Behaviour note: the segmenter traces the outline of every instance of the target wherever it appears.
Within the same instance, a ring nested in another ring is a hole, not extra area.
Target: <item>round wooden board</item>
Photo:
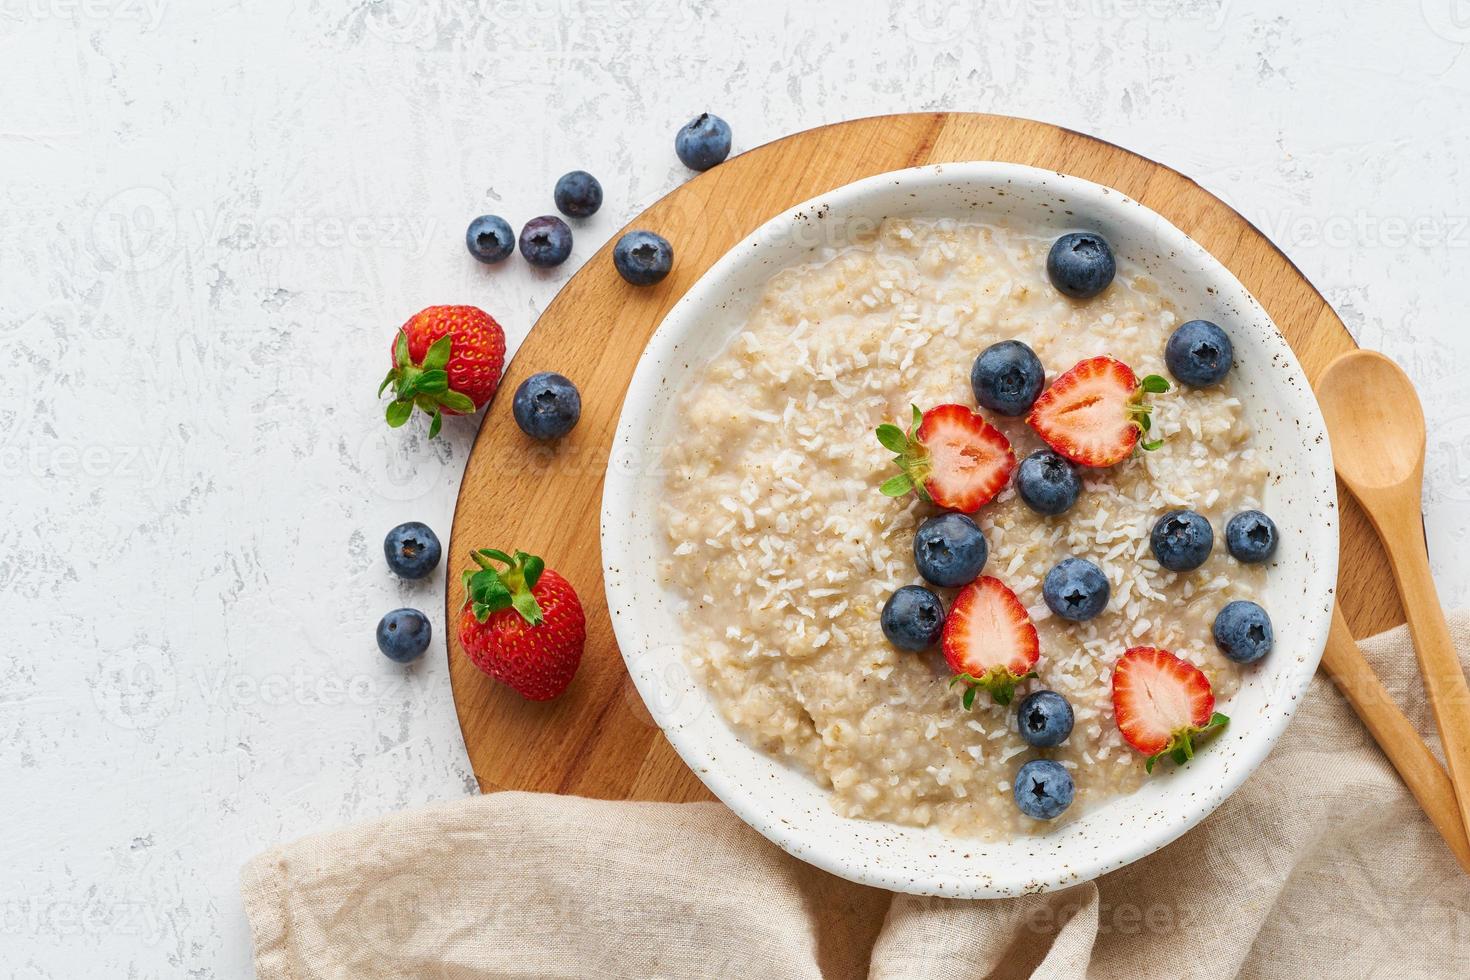
[[[449,547],[446,615],[452,687],[468,754],[482,790],[517,789],[620,799],[687,801],[713,798],[670,747],[644,708],[617,650],[603,592],[599,539],[602,478],[627,385],[647,341],[672,305],[718,258],[767,219],[815,195],[870,175],[924,164],[977,160],[1009,161],[1072,174],[1118,189],[1169,219],[1229,267],[1274,318],[1313,380],[1336,355],[1355,346],[1339,318],[1287,258],[1243,218],[1189,179],[1164,166],[1097,139],[1035,121],[968,113],[920,113],[861,119],[802,132],[741,154],[671,192],[630,224],[666,235],[678,256],[672,274],[656,288],[626,286],[612,267],[610,242],[567,283],[536,325],[510,365],[478,433],[461,485]],[[458,572],[469,550],[480,547],[519,548],[542,556],[575,585],[587,613],[588,640],[581,670],[567,693],[550,703],[530,703],[481,674],[462,653],[455,630],[463,597]],[[1401,623],[1402,611],[1376,536],[1349,496],[1342,492],[1341,603],[1357,636]],[[510,394],[529,374],[555,369],[577,381],[583,394],[583,417],[574,432],[557,447],[540,446],[522,435],[511,417]]]

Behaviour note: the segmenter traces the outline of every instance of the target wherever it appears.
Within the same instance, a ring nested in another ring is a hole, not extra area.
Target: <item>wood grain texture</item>
[[[930,163],[996,159],[1062,171],[1117,188],[1172,221],[1229,267],[1278,323],[1312,379],[1354,343],[1338,317],[1288,259],[1248,222],[1183,175],[1111,144],[1038,122],[980,114],[918,113],[856,120],[802,132],[742,154],[680,186],[629,224],[663,233],[676,248],[675,270],[658,286],[638,290],[623,283],[612,268],[610,242],[568,282],[537,323],[506,372],[500,395],[487,410],[463,478],[450,539],[446,604],[451,681],[467,751],[482,790],[523,789],[618,799],[685,801],[711,798],[652,723],[624,669],[612,632],[601,581],[599,524],[602,478],[627,384],[646,343],[667,311],[716,259],[767,219],[815,195],[872,174]],[[566,695],[548,704],[531,704],[478,672],[465,658],[455,635],[462,595],[457,573],[469,549],[478,547],[521,548],[541,555],[576,586],[588,615],[588,643],[580,673]],[[1343,499],[1341,603],[1353,632],[1363,636],[1402,622],[1403,616],[1378,538],[1347,494]],[[512,421],[509,395],[526,377],[543,369],[570,376],[582,389],[584,412],[577,429],[554,450],[526,440]]]

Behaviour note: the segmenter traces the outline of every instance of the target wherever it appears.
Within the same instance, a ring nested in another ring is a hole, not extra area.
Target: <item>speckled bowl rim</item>
[[[1007,897],[1068,887],[1129,864],[1172,842],[1219,806],[1265,758],[1295,712],[1321,657],[1328,634],[1338,563],[1336,487],[1324,422],[1300,363],[1264,309],[1222,264],[1158,214],[1111,188],[1069,175],[1005,162],[936,164],[881,174],[826,192],[770,220],[720,258],[674,306],[646,346],[625,399],[605,480],[601,535],[606,597],[621,653],[642,699],[676,751],[711,791],[750,826],[803,861],[853,881],[901,892],[964,898]],[[731,338],[762,285],[780,269],[811,258],[832,240],[808,232],[816,222],[832,227],[901,214],[929,217],[1007,218],[1055,233],[1089,228],[1108,236],[1120,256],[1139,262],[1167,288],[1174,288],[1183,314],[1213,319],[1227,327],[1236,348],[1237,387],[1265,401],[1243,397],[1275,479],[1269,481],[1264,505],[1281,526],[1282,542],[1268,576],[1267,604],[1276,627],[1277,647],[1262,663],[1246,670],[1239,693],[1221,706],[1233,721],[1187,768],[1165,767],[1134,793],[1118,798],[1049,833],[997,842],[949,836],[937,830],[840,817],[811,777],[763,754],[735,735],[683,663],[675,598],[658,584],[654,566],[664,550],[656,524],[660,447],[676,436],[670,403],[690,374]]]

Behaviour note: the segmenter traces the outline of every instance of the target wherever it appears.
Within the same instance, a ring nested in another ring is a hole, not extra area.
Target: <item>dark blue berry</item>
[[[468,250],[473,257],[486,264],[500,263],[514,251],[516,242],[514,233],[510,225],[501,217],[494,215],[481,215],[473,220],[467,228],[466,243]]]
[[[1191,571],[1202,565],[1210,555],[1214,540],[1212,527],[1204,517],[1193,511],[1180,509],[1166,513],[1155,523],[1150,536],[1151,549],[1156,560],[1166,569],[1177,572]]]
[[[982,532],[970,517],[959,513],[948,513],[925,520],[916,533],[913,546],[916,565],[921,576],[932,584],[943,587],[958,587],[969,583],[978,577],[988,558],[988,545]]]
[[[1264,657],[1273,648],[1274,637],[1270,618],[1262,607],[1251,601],[1237,600],[1226,605],[1215,618],[1212,630],[1214,641],[1227,658],[1235,662],[1245,664],[1253,663]]]
[[[420,522],[408,522],[391,529],[384,539],[384,554],[390,569],[399,576],[408,579],[419,579],[429,574],[439,563],[441,556],[441,544],[434,532],[426,525]]]
[[[1024,815],[1041,820],[1051,820],[1063,813],[1072,804],[1075,788],[1073,780],[1064,766],[1047,758],[1028,761],[1020,767],[1013,784],[1013,796],[1018,808]]]
[[[942,631],[945,615],[941,601],[933,592],[920,586],[911,585],[899,588],[887,601],[882,610],[880,620],[883,633],[893,645],[908,651],[920,651],[933,646],[939,639]]]
[[[972,366],[971,381],[974,396],[980,406],[1005,416],[1021,416],[1029,410],[1044,386],[1045,373],[1039,358],[1029,346],[1017,340],[1008,340],[992,345],[979,355]]]
[[[680,129],[676,135],[675,144],[676,153],[681,161],[689,168],[698,171],[705,171],[724,161],[728,157],[731,147],[731,128],[722,118],[703,112]]]
[[[1039,514],[1050,516],[1061,514],[1074,505],[1081,491],[1081,481],[1072,465],[1063,457],[1048,448],[1031,453],[1023,460],[1017,469],[1016,482],[1017,492],[1026,505]]]
[[[1171,335],[1165,347],[1165,361],[1169,371],[1181,383],[1197,388],[1211,386],[1223,380],[1233,364],[1233,347],[1227,334],[1215,323],[1203,320],[1191,320],[1179,326]]]
[[[643,286],[659,283],[669,272],[673,261],[673,251],[669,242],[661,236],[648,231],[636,230],[624,234],[615,245],[613,255],[615,267],[624,280],[634,285]]]
[[[1087,299],[1099,294],[1112,282],[1116,272],[1115,260],[1110,246],[1101,236],[1090,232],[1064,234],[1053,245],[1047,257],[1047,274],[1053,286],[1065,295],[1079,299]]]
[[[377,644],[383,655],[398,663],[409,663],[422,655],[430,643],[432,631],[430,622],[422,612],[409,608],[401,608],[388,613],[381,619],[376,631]]]
[[[1053,691],[1043,690],[1029,695],[1020,704],[1017,718],[1018,730],[1023,740],[1034,747],[1053,747],[1061,744],[1071,733],[1074,722],[1073,709],[1065,697]]]
[[[1233,557],[1244,563],[1258,563],[1267,561],[1274,555],[1279,540],[1275,523],[1261,511],[1251,510],[1236,515],[1227,523],[1225,535],[1228,550]]]
[[[528,262],[539,267],[554,267],[565,261],[570,255],[572,248],[572,234],[568,225],[560,218],[548,215],[534,218],[523,227],[519,241],[520,252]]]
[[[554,202],[559,211],[570,217],[584,218],[595,214],[599,209],[603,201],[603,190],[597,179],[585,171],[577,170],[563,175],[557,182],[554,189]]]
[[[1059,617],[1073,621],[1084,621],[1095,617],[1105,609],[1110,597],[1110,584],[1099,567],[1086,559],[1070,557],[1061,561],[1048,572],[1043,582],[1043,598],[1049,608]]]
[[[570,380],[558,373],[542,372],[533,375],[521,383],[514,393],[512,404],[513,415],[518,425],[526,435],[539,440],[551,440],[564,436],[574,428],[580,418],[581,400],[579,391]]]

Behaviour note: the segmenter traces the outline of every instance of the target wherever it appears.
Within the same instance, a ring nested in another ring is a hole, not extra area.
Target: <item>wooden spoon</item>
[[[1337,474],[1359,501],[1382,540],[1401,595],[1425,687],[1438,726],[1449,775],[1464,824],[1470,827],[1470,690],[1454,648],[1430,572],[1421,511],[1422,478],[1426,438],[1424,413],[1410,378],[1396,365],[1378,352],[1355,351],[1336,358],[1318,380],[1317,394],[1328,428]]]
[[[1413,795],[1439,832],[1463,870],[1470,874],[1470,842],[1461,819],[1453,787],[1443,768],[1412,724],[1394,702],[1352,636],[1340,608],[1334,604],[1330,635],[1322,660],[1322,667],[1354,709]]]

